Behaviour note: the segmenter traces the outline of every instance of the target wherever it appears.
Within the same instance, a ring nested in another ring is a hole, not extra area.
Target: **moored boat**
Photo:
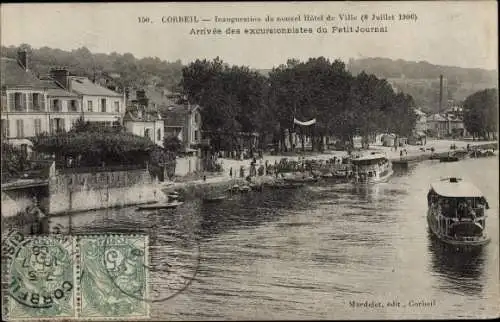
[[[386,181],[393,173],[392,164],[391,162],[384,153],[371,152],[373,153],[352,158],[351,161],[353,169],[353,183],[377,183]]]
[[[171,209],[176,208],[181,205],[183,204],[183,202],[175,201],[173,202],[166,202],[150,204],[146,205],[142,205],[137,208],[137,210],[148,210],[167,209]]]
[[[287,183],[311,183],[316,182],[320,179],[318,177],[310,176],[301,176],[303,177],[298,176],[295,176],[291,177],[286,177],[282,179]]]
[[[209,197],[203,198],[203,202],[208,203],[214,203],[221,202],[227,198],[224,196],[216,196],[214,197]]]
[[[437,238],[446,243],[456,246],[481,246],[487,244],[490,240],[486,233],[485,225],[486,223],[486,211],[489,207],[487,202],[481,191],[471,183],[462,181],[460,178],[446,178],[431,185],[428,195],[428,207],[427,218],[429,229]]]

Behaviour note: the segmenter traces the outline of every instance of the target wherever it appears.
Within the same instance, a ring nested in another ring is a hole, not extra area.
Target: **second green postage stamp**
[[[107,234],[103,235],[85,235],[76,237],[77,252],[76,267],[76,273],[78,281],[77,298],[78,317],[85,319],[115,319],[124,320],[149,318],[149,303],[143,300],[148,294],[148,272],[147,265],[149,261],[148,244],[148,239],[146,235],[134,234]]]

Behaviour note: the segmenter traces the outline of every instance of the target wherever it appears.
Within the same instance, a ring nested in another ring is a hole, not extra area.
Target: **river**
[[[407,172],[397,173],[386,183],[363,186],[345,184],[333,185],[324,182],[296,190],[253,192],[214,204],[204,204],[199,201],[187,202],[175,211],[142,213],[130,208],[98,211],[73,215],[72,224],[74,233],[140,230],[150,232],[151,259],[156,269],[152,275],[152,316],[161,320],[260,319],[365,319],[434,318],[482,318],[498,316],[499,282],[498,158],[469,159],[453,163],[421,162]],[[474,183],[485,194],[490,206],[487,229],[492,241],[479,252],[459,252],[446,248],[428,235],[426,219],[427,202],[426,197],[430,182],[446,176],[459,176]],[[351,307],[350,302],[382,302],[384,307]],[[66,217],[52,218],[51,225],[65,225]],[[163,274],[166,263],[177,269],[177,273]],[[418,307],[413,304],[421,301],[432,304]],[[177,292],[188,280],[191,284],[181,292]],[[398,308],[387,303],[400,303]]]

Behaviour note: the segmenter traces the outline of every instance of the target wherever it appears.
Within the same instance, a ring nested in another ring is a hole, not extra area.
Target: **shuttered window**
[[[32,107],[34,111],[38,111],[41,110],[41,98],[43,97],[41,94],[37,93],[33,93],[32,96]]]
[[[1,124],[2,136],[3,136],[7,138],[10,136],[10,125],[9,120],[5,119],[3,119],[1,120]]]
[[[9,93],[8,95],[8,99],[9,111],[14,111],[15,109],[15,93]]]
[[[37,135],[41,134],[41,119],[35,119],[34,122],[34,131],[35,135]]]
[[[33,109],[33,94],[26,94],[27,99],[26,104],[27,111],[32,111]]]
[[[22,120],[16,120],[16,129],[17,133],[16,137],[19,138],[23,138],[24,136],[24,121]]]

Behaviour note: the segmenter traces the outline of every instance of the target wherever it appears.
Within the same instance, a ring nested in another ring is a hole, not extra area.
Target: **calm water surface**
[[[499,281],[498,158],[470,159],[455,163],[424,162],[405,173],[396,173],[387,183],[367,186],[339,185],[321,183],[298,190],[253,192],[216,204],[204,204],[198,201],[187,202],[175,211],[143,213],[132,208],[84,213],[72,216],[75,232],[95,232],[109,230],[145,230],[151,234],[151,257],[157,273],[152,275],[153,295],[157,300],[172,295],[192,274],[199,260],[196,276],[187,289],[170,299],[152,304],[152,316],[163,320],[256,319],[345,319],[493,317],[498,315]],[[459,176],[474,183],[484,192],[490,206],[486,227],[492,242],[481,251],[464,253],[446,247],[428,235],[426,219],[426,196],[430,182],[446,176]],[[384,308],[352,308],[349,301],[384,302]],[[433,307],[409,307],[409,301],[436,301]],[[163,273],[167,256],[169,264],[177,268],[178,275]],[[401,307],[387,307],[386,302],[401,302]],[[53,219],[52,226],[68,218],[60,217]]]

